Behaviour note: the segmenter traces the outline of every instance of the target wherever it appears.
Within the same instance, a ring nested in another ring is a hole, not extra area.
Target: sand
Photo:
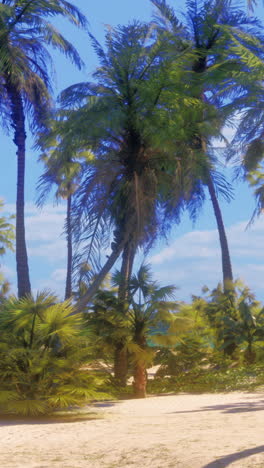
[[[193,395],[187,394],[152,397],[142,400],[131,400],[108,403],[98,403],[90,410],[99,414],[99,419],[82,420],[77,422],[40,422],[2,421],[0,428],[0,468],[129,468],[220,468],[227,467],[234,468],[264,468],[264,396],[260,393],[229,393],[227,394],[213,394]]]

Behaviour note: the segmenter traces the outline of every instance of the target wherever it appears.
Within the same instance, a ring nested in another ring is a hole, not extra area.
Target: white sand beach
[[[151,397],[141,400],[129,400],[110,403],[97,403],[90,411],[99,414],[99,419],[91,419],[68,423],[47,421],[41,422],[1,421],[0,450],[0,466],[4,468],[163,468],[264,468],[264,395],[260,393],[235,393],[226,394],[180,395]]]

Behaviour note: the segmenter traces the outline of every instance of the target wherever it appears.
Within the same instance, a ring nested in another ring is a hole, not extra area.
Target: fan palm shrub
[[[0,397],[0,411],[5,413],[20,414],[25,416],[47,414],[59,409],[63,409],[82,404],[96,398],[105,397],[101,387],[102,381],[89,372],[81,368],[90,361],[91,347],[86,338],[81,337],[82,318],[78,314],[73,315],[73,309],[69,301],[58,303],[56,297],[48,293],[44,292],[38,294],[35,300],[31,295],[21,299],[11,298],[1,305],[0,322],[1,335],[0,340],[0,380],[1,384]]]
[[[120,389],[126,386],[128,367],[128,363],[127,356],[132,338],[131,331],[131,326],[127,312],[128,303],[120,303],[117,290],[99,290],[95,296],[94,301],[89,313],[84,315],[84,319],[87,325],[87,329],[91,332],[94,338],[94,347],[98,354],[98,358],[108,361],[113,363],[114,385]]]
[[[154,353],[153,347],[150,343],[160,343],[161,340],[168,344],[173,335],[178,324],[178,321],[171,312],[178,310],[179,304],[173,300],[176,287],[171,285],[162,287],[153,279],[150,271],[150,267],[146,265],[142,265],[137,274],[132,276],[129,286],[129,297],[130,307],[128,310],[128,314],[131,324],[131,328],[133,339],[134,349],[132,349],[132,356],[134,367],[133,375],[134,379],[133,387],[135,397],[140,398],[146,397],[146,366],[153,361]],[[164,325],[166,332],[164,334]]]
[[[190,321],[173,313],[179,309],[179,304],[173,300],[175,288],[174,286],[160,286],[152,277],[149,266],[143,264],[137,274],[132,276],[129,282],[128,296],[125,304],[126,310],[124,315],[124,305],[120,303],[119,299],[115,291],[101,291],[97,294],[91,314],[87,314],[86,318],[88,326],[92,328],[99,349],[103,350],[103,354],[111,354],[114,361],[114,371],[117,376],[122,375],[121,385],[125,386],[127,375],[127,371],[123,374],[124,367],[122,359],[126,360],[126,353],[129,357],[129,361],[132,366],[132,373],[134,381],[133,385],[134,397],[141,398],[146,397],[146,369],[153,361],[158,346],[169,346],[175,343],[183,331],[190,327]],[[121,272],[115,272],[112,279],[113,285],[118,286],[121,279]],[[115,381],[120,385],[120,378]],[[120,373],[119,365],[123,371]],[[115,358],[118,352],[118,359]]]
[[[214,348],[223,351],[226,355],[238,360],[242,351],[245,362],[252,363],[256,360],[258,344],[263,340],[264,328],[263,307],[255,298],[254,294],[250,291],[248,287],[244,286],[242,282],[236,281],[229,290],[228,294],[222,290],[221,285],[211,291],[205,288],[206,294],[205,298],[194,297],[193,308],[206,317],[209,323],[212,336],[214,335]]]

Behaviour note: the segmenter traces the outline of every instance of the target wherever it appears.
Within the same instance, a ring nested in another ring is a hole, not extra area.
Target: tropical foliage
[[[58,303],[56,297],[45,292],[38,294],[36,298],[28,297],[19,300],[13,297],[6,301],[1,308],[0,323],[1,336],[0,341],[0,380],[1,384],[0,399],[0,411],[24,416],[50,413],[57,409],[63,409],[82,404],[95,398],[99,399],[108,396],[99,389],[103,382],[97,377],[82,367],[89,362],[91,354],[91,345],[86,338],[82,338],[80,334],[82,319],[79,315],[72,315],[73,309],[69,302]]]
[[[201,389],[229,389],[261,384],[263,373],[264,308],[251,291],[239,281],[234,281],[227,236],[220,207],[220,197],[232,202],[233,188],[221,170],[226,158],[236,157],[238,173],[254,188],[257,204],[254,215],[260,215],[264,207],[263,159],[264,153],[263,73],[264,69],[264,41],[261,23],[231,0],[188,0],[182,17],[164,0],[151,0],[156,12],[150,24],[135,20],[129,24],[107,29],[104,46],[90,32],[87,36],[97,56],[98,65],[90,81],[72,85],[60,93],[56,108],[51,97],[52,48],[62,53],[81,69],[83,64],[77,50],[54,26],[53,19],[64,18],[75,26],[87,29],[87,20],[75,5],[63,0],[1,0],[0,5],[0,111],[2,127],[13,132],[18,161],[16,220],[16,255],[19,297],[7,297],[8,284],[0,277],[0,410],[11,414],[38,415],[82,404],[93,399],[108,398],[107,387],[111,395],[127,391],[127,385],[135,397],[146,397],[146,391]],[[152,277],[151,266],[143,264],[135,275],[134,267],[139,252],[146,256],[157,240],[168,236],[169,230],[181,221],[185,210],[194,222],[209,192],[219,234],[222,259],[223,282],[211,291],[206,288],[188,304],[175,301],[176,286],[165,286]],[[51,190],[55,189],[55,200],[67,201],[64,235],[67,241],[67,268],[64,303],[47,291],[32,297],[27,255],[24,212],[26,127],[36,136],[34,149],[41,153],[39,160],[44,166],[38,185],[38,204],[42,206]],[[13,248],[14,235],[12,217],[0,216],[0,255]],[[237,127],[233,141],[228,145],[222,133],[227,126]],[[154,364],[160,367],[152,383],[148,381],[148,368]],[[227,145],[226,151],[216,148],[216,138]],[[109,273],[119,259],[119,271]],[[252,9],[257,2],[251,1],[247,5]]]

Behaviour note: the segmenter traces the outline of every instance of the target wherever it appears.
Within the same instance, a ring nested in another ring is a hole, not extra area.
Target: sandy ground
[[[100,418],[67,423],[49,422],[44,423],[11,421],[2,421],[0,425],[0,468],[7,468],[127,468],[221,468],[225,467],[248,468],[264,468],[264,395],[260,393],[230,393],[226,394],[183,395],[152,397],[142,400],[131,400],[112,403],[98,403],[90,410],[99,413]]]

